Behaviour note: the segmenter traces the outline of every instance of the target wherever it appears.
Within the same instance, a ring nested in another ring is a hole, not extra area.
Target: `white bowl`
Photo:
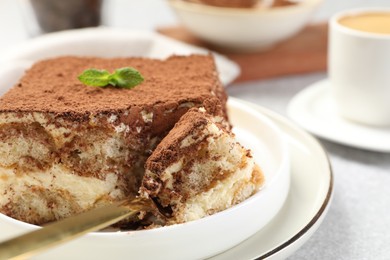
[[[240,52],[249,52],[267,49],[276,43],[284,40],[292,36],[301,30],[306,25],[314,11],[323,0],[304,0],[294,5],[280,7],[266,8],[257,7],[251,8],[228,8],[211,6],[182,0],[168,0],[169,4],[175,11],[185,27],[195,35],[204,40],[217,46]]]
[[[265,186],[254,195],[243,202],[226,210],[196,221],[149,230],[114,232],[95,232],[63,245],[50,250],[38,256],[37,259],[112,259],[125,259],[129,258],[138,259],[201,259],[215,255],[231,248],[253,235],[268,223],[276,215],[283,205],[289,191],[290,173],[289,157],[286,144],[280,131],[268,118],[243,104],[231,99],[228,103],[229,114],[238,139],[241,143],[253,151],[254,156],[264,172],[266,180]],[[0,214],[0,240],[34,230],[39,227],[24,223]]]
[[[123,232],[95,232],[41,254],[36,259],[125,259],[129,258],[140,259],[195,259],[204,258],[217,254],[230,248],[250,237],[267,224],[278,212],[283,205],[289,191],[290,175],[289,156],[283,134],[269,119],[260,113],[244,104],[230,98],[228,103],[229,115],[238,139],[244,146],[251,149],[256,160],[263,170],[266,178],[265,186],[255,195],[243,202],[229,209],[211,216],[192,222],[150,230]],[[8,52],[7,58],[0,70],[0,94],[11,88],[29,65],[35,60],[46,57],[70,54],[83,54],[101,56],[101,50],[111,50],[103,53],[107,56],[127,56],[145,47],[145,42],[150,42],[151,48],[154,57],[164,56],[178,45],[174,45],[169,41],[164,42],[166,48],[161,48],[161,42],[151,41],[142,34],[119,34],[105,29],[93,30],[88,29],[50,35],[27,42],[18,48]],[[36,226],[21,222],[0,214],[0,241],[35,229]],[[115,44],[110,41],[103,40],[104,35],[115,36]],[[182,47],[184,53],[193,50]],[[150,51],[144,51],[145,55],[149,55]]]

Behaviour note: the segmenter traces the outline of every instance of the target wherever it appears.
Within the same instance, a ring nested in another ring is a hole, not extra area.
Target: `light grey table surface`
[[[333,200],[328,213],[322,224],[318,230],[305,245],[292,255],[289,259],[390,259],[390,154],[365,151],[348,147],[320,139],[330,156],[333,167],[335,180],[335,188]],[[285,116],[287,103],[296,93],[313,83],[326,77],[326,73],[314,73],[302,75],[283,77],[273,79],[236,84],[228,87],[229,95],[249,101],[271,109]],[[110,26],[152,30],[157,26],[177,24],[176,18],[163,0],[147,0],[139,1],[117,0],[110,0],[109,7],[114,14],[107,24]],[[0,55],[6,48],[29,39],[16,0],[0,0],[0,31],[2,36],[0,42]],[[326,0],[313,19],[315,21],[324,20],[337,11],[356,7],[371,6],[390,7],[390,0]]]

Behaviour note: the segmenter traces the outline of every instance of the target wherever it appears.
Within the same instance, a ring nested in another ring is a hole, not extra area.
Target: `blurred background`
[[[108,26],[129,28],[136,29],[154,30],[156,27],[171,26],[179,23],[178,19],[168,5],[166,0],[144,0],[140,1],[122,0],[106,0],[105,7],[105,14],[107,14],[104,24]],[[0,42],[0,49],[22,41],[30,37],[26,26],[29,22],[22,7],[25,1],[21,0],[0,0],[0,31],[3,36]],[[390,0],[324,0],[322,4],[313,17],[313,22],[323,21],[329,18],[331,14],[341,10],[357,7],[372,6],[390,6]]]

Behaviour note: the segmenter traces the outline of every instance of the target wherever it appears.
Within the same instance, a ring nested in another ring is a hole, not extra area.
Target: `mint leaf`
[[[109,72],[105,70],[89,69],[83,72],[78,78],[80,81],[86,85],[97,87],[103,87],[108,85],[109,84],[110,76],[111,76]]]
[[[114,71],[116,72],[112,74],[110,78],[110,84],[123,88],[131,89],[132,88],[138,85],[144,81],[143,77],[138,71],[133,68],[127,67],[123,68],[121,68]]]
[[[136,69],[129,67],[123,67],[125,68],[116,69],[114,73],[110,74],[109,72],[105,70],[89,69],[84,71],[78,78],[80,81],[86,85],[97,87],[105,87],[109,85],[122,88],[130,89],[138,85],[144,81],[143,76]]]

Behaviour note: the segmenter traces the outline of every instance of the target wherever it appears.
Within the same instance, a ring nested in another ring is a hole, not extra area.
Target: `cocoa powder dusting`
[[[81,118],[91,114],[116,112],[134,107],[147,108],[151,110],[165,104],[174,107],[181,103],[189,101],[199,105],[207,100],[210,108],[218,106],[226,100],[226,96],[221,90],[220,82],[216,73],[214,61],[211,55],[192,55],[190,56],[172,56],[165,60],[138,58],[104,58],[67,56],[40,61],[27,71],[19,83],[5,94],[0,100],[0,112],[46,112]],[[130,90],[111,87],[97,88],[84,85],[77,78],[84,70],[92,68],[107,70],[111,72],[120,67],[135,67],[144,77],[146,81]]]
[[[153,153],[148,159],[146,163],[146,168],[155,173],[159,174],[170,165],[178,161],[179,157],[182,156],[183,150],[190,149],[197,149],[191,145],[185,149],[180,148],[182,140],[189,136],[193,136],[197,132],[207,126],[208,122],[212,120],[210,115],[201,112],[200,113],[198,109],[194,108],[189,110],[186,114],[182,116],[175,126],[170,132],[160,143]]]

